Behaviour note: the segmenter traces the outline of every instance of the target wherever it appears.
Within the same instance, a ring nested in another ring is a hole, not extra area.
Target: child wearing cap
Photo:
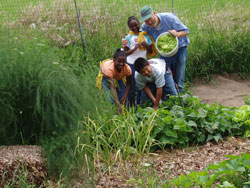
[[[174,81],[171,74],[171,71],[166,69],[165,61],[161,59],[156,58],[148,60],[144,58],[137,58],[134,64],[135,71],[136,69],[135,78],[137,87],[139,90],[143,90],[141,97],[140,104],[143,104],[146,100],[150,99],[153,103],[153,108],[156,109],[158,108],[160,100],[166,100],[168,99],[168,95],[177,95],[177,90],[176,90]]]
[[[173,77],[175,82],[178,86],[179,89],[182,93],[184,86],[185,69],[187,58],[187,47],[189,43],[189,39],[187,37],[189,31],[188,27],[183,24],[178,18],[177,16],[172,13],[160,13],[156,14],[150,6],[146,6],[140,9],[140,11],[141,21],[145,23],[142,24],[142,31],[145,31],[152,36],[152,37],[155,41],[159,35],[164,32],[168,32],[172,34],[173,36],[178,37],[179,42],[178,51],[174,56],[170,57],[166,57],[160,56],[160,58],[165,60],[167,69],[170,68],[173,72]]]

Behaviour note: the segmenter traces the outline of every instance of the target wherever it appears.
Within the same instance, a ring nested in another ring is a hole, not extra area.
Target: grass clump
[[[248,76],[250,72],[250,66],[249,61],[250,57],[249,53],[250,49],[249,42],[250,44],[249,23],[249,14],[247,10],[248,4],[240,3],[236,5],[229,3],[222,9],[214,9],[213,11],[205,13],[197,23],[198,27],[190,33],[190,40],[188,60],[186,71],[187,79],[191,81],[195,78],[202,76],[208,77],[212,74],[237,73],[241,76],[244,77]]]
[[[187,72],[187,78],[191,81],[195,78],[201,76],[210,77],[208,76],[215,73],[219,74],[230,73],[234,73],[236,72],[243,77],[249,75],[250,69],[249,58],[250,58],[249,54],[250,48],[248,44],[250,43],[250,36],[249,32],[241,33],[233,33],[230,35],[219,34],[219,33],[208,32],[205,36],[205,34],[196,35],[192,40],[192,44],[190,46],[188,63],[186,74]]]
[[[49,46],[45,40],[34,38],[30,40],[19,37],[14,37],[3,30],[2,31],[5,37],[1,37],[0,52],[0,81],[0,103],[1,107],[0,112],[1,119],[0,120],[0,145],[31,144],[41,145],[46,149],[49,172],[61,172],[70,175],[71,171],[77,166],[81,167],[80,163],[87,160],[82,160],[85,150],[80,153],[74,150],[77,144],[77,139],[80,138],[83,143],[87,143],[89,139],[88,135],[83,134],[84,126],[79,126],[79,123],[83,117],[88,115],[94,117],[96,109],[102,106],[104,100],[95,87],[95,75],[96,69],[89,66],[84,67],[85,72],[81,72],[82,69],[78,70],[77,75],[72,67],[65,64],[61,60],[56,54],[54,49]]]
[[[83,111],[79,106],[81,98],[74,97],[73,91],[74,89],[76,94],[80,92],[80,84],[77,84],[77,79],[67,67],[60,66],[58,60],[51,50],[43,43],[32,44],[23,40],[23,44],[21,44],[17,41],[9,41],[2,45],[1,50],[1,97],[2,111],[1,128],[6,131],[5,137],[1,138],[1,142],[8,145],[9,143],[14,144],[21,143],[28,144],[37,143],[40,136],[46,135],[48,136],[53,134],[53,131],[64,131],[77,122]],[[8,130],[12,128],[12,132]]]

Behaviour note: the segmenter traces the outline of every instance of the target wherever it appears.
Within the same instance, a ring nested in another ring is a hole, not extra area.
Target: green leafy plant
[[[168,35],[163,35],[158,38],[157,44],[157,48],[163,53],[167,53],[173,51],[177,44],[177,41],[175,37],[171,34],[166,34]]]
[[[197,186],[201,186],[204,188],[217,187],[215,188],[224,187],[232,188],[239,187],[247,187],[249,182],[250,162],[250,154],[244,153],[240,156],[231,156],[233,155],[226,156],[230,158],[231,159],[218,163],[220,164],[212,164],[210,165],[202,171],[200,172],[192,172],[187,175],[181,175],[180,177],[172,179],[172,185],[179,187],[187,188]]]
[[[244,133],[244,137],[250,137],[250,105],[244,105],[238,109],[235,113],[233,118],[233,122],[234,121],[241,124],[242,125],[242,129],[244,130],[242,130]]]
[[[246,105],[250,105],[250,95],[246,95],[244,98],[245,103]]]
[[[154,119],[154,126],[152,130],[151,137],[155,140],[159,141],[163,147],[167,145],[170,146],[186,146],[191,145],[195,143],[202,144],[209,141],[216,141],[223,140],[223,137],[230,135],[242,135],[245,133],[242,129],[243,125],[236,122],[232,120],[234,113],[237,109],[228,107],[218,104],[207,104],[201,103],[199,99],[188,94],[186,94],[181,96],[181,102],[178,96],[171,96],[157,111],[157,113]],[[135,117],[139,117],[143,116],[146,118],[145,114],[151,111],[146,112],[143,108],[139,108],[137,112]],[[142,118],[137,118],[136,120],[139,125]],[[156,148],[158,146],[156,145],[150,149]],[[184,108],[182,105],[182,101],[184,104]]]
[[[217,164],[216,163],[208,165],[204,170],[199,172],[193,171],[186,175],[183,174],[178,177],[171,179],[166,179],[163,184],[157,175],[153,174],[153,176],[149,174],[151,172],[146,172],[138,178],[133,178],[126,182],[130,185],[136,185],[139,187],[147,188],[152,187],[160,187],[169,188],[178,187],[185,188],[196,187],[209,188],[213,187],[218,188],[236,188],[240,187],[247,188],[249,187],[250,177],[249,172],[250,174],[250,154],[244,153],[240,156],[236,156],[228,155],[229,160],[223,161]]]

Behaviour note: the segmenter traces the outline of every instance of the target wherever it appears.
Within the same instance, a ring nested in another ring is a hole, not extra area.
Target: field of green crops
[[[0,0],[0,81],[0,145],[40,145],[46,150],[46,164],[49,174],[46,180],[39,185],[30,182],[26,176],[28,172],[19,175],[17,179],[7,179],[0,173],[1,177],[0,182],[5,182],[5,187],[53,187],[72,187],[77,182],[88,187],[95,187],[98,177],[108,174],[119,174],[128,180],[128,185],[139,187],[209,187],[213,186],[222,187],[247,187],[250,183],[249,174],[250,154],[244,154],[240,157],[230,156],[230,161],[208,167],[201,172],[194,172],[187,176],[182,175],[171,180],[162,178],[159,182],[141,165],[143,157],[148,156],[155,150],[182,148],[204,144],[209,141],[218,142],[222,141],[229,136],[234,136],[249,139],[250,135],[250,96],[245,96],[245,105],[241,107],[229,107],[216,104],[209,105],[202,102],[190,94],[188,86],[195,78],[205,77],[209,80],[211,74],[237,73],[243,78],[250,75],[250,33],[249,12],[250,2],[246,0],[220,0],[216,1],[202,0],[175,0],[157,1],[141,0],[117,1],[109,0],[89,1],[77,0],[81,16],[81,21],[86,44],[81,42],[73,0]],[[148,4],[152,6],[156,12],[173,11],[190,29],[189,37],[191,42],[188,48],[188,61],[186,69],[185,91],[181,96],[184,106],[180,102],[179,97],[173,97],[161,106],[159,110],[155,111],[150,107],[126,110],[120,116],[116,115],[116,108],[109,103],[109,96],[100,92],[95,86],[95,79],[99,70],[98,65],[100,61],[112,57],[115,50],[121,46],[121,40],[128,32],[127,20],[128,16],[134,15],[138,17],[140,7]],[[144,183],[141,178],[143,173],[146,177]],[[137,169],[128,167],[132,163]]]

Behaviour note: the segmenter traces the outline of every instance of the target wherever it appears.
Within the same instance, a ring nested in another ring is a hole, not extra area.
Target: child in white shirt
[[[158,108],[160,100],[166,100],[168,99],[168,95],[177,95],[177,90],[176,90],[174,81],[170,70],[166,70],[166,65],[164,60],[155,58],[153,59],[147,60],[144,58],[137,58],[134,64],[134,67],[136,71],[135,76],[136,85],[139,90],[143,90],[140,100],[140,104],[144,103],[146,100],[150,99],[153,103],[153,108],[156,109]]]

